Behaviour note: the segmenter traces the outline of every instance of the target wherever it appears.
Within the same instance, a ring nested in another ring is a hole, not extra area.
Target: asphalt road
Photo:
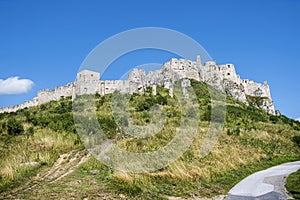
[[[253,174],[244,179],[232,188],[227,195],[226,200],[281,200],[290,199],[285,188],[285,177],[294,172],[300,169],[300,160],[295,162],[287,163],[276,166]]]

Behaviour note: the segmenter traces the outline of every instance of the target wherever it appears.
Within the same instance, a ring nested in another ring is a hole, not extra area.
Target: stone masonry
[[[233,64],[218,64],[214,61],[210,61],[206,62],[202,65],[200,56],[197,56],[196,62],[184,59],[177,59],[173,58],[169,61],[163,64],[161,70],[150,71],[147,75],[144,70],[138,69],[134,69],[128,76],[128,80],[100,80],[100,73],[88,70],[83,70],[78,73],[76,82],[70,83],[66,85],[57,87],[51,90],[48,89],[39,91],[37,97],[18,105],[0,108],[0,113],[7,112],[13,112],[28,107],[34,106],[54,100],[58,100],[62,97],[72,96],[73,100],[77,95],[98,93],[101,95],[110,94],[117,90],[123,93],[143,93],[147,87],[152,87],[152,94],[156,95],[156,87],[159,86],[169,89],[170,96],[173,96],[173,83],[178,80],[184,79],[183,85],[183,89],[185,93],[185,85],[191,84],[185,80],[189,79],[193,79],[204,82],[230,95],[236,99],[248,105],[247,96],[258,97],[261,99],[260,104],[255,106],[264,110],[270,114],[275,115],[274,105],[272,100],[268,83],[261,84],[247,79],[241,79],[239,75],[237,75]],[[188,97],[188,93],[184,95]]]

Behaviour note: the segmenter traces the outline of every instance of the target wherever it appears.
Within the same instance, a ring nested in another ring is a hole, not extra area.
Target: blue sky
[[[11,77],[20,77],[16,81],[23,79],[33,88],[24,94],[29,88],[16,87],[21,94],[2,94],[0,89],[0,107],[17,104],[34,97],[39,90],[66,84],[75,80],[76,74],[81,64],[90,51],[107,38],[129,29],[144,27],[162,27],[172,29],[184,33],[199,42],[218,63],[233,63],[242,78],[248,78],[258,82],[269,81],[271,92],[276,108],[289,117],[294,118],[300,117],[300,86],[299,82],[300,68],[300,13],[300,1],[294,0],[235,0],[211,0],[207,1],[195,0],[176,1],[172,0],[159,0],[143,1],[132,0],[122,1],[110,0],[104,1],[89,0],[85,1],[67,0],[36,1],[30,0],[0,0],[0,78],[2,82]],[[147,63],[164,63],[173,55],[166,52],[148,50],[143,52],[128,54],[127,59],[121,58],[115,63],[120,64],[120,70],[108,71],[102,76],[106,79],[119,78],[130,67]]]

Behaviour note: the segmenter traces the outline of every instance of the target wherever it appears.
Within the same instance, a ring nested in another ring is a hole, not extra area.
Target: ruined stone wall
[[[77,95],[90,94],[94,94],[97,92],[101,95],[110,94],[117,90],[123,93],[143,93],[147,87],[152,87],[153,94],[156,94],[156,87],[161,86],[169,89],[170,96],[173,96],[173,85],[175,81],[183,79],[194,79],[198,81],[203,81],[228,94],[242,102],[248,105],[247,96],[262,97],[261,104],[256,106],[271,114],[275,114],[274,105],[271,98],[269,85],[266,82],[262,84],[249,80],[242,80],[239,75],[237,75],[233,64],[224,64],[220,65],[213,61],[206,62],[202,66],[200,56],[197,56],[196,62],[189,60],[172,58],[170,61],[163,64],[162,69],[149,72],[147,75],[144,70],[138,69],[134,69],[128,76],[128,80],[100,80],[100,73],[87,70],[83,70],[78,73],[76,82],[57,87],[51,90],[45,90],[39,91],[37,96],[33,100],[27,101],[22,104],[8,107],[0,109],[0,112],[14,112],[22,108],[34,106],[54,100],[58,100],[62,97],[71,96],[73,100]]]
[[[178,76],[177,78],[182,79],[187,78],[194,79],[199,81],[200,79],[199,74],[199,70],[197,65],[196,62],[190,61],[191,60],[179,59],[170,59],[172,60],[168,63],[164,63],[167,64],[169,64],[171,67],[172,72]]]
[[[210,61],[204,63],[204,66],[199,69],[203,82],[205,82],[224,92],[224,88],[222,82],[223,79],[221,71],[220,72],[219,67],[216,62],[212,61]]]
[[[100,94],[102,95],[109,94],[113,93],[115,91],[119,91],[124,94],[126,93],[130,93],[130,82],[127,80],[107,80],[103,81],[100,81],[100,85],[101,85],[99,93]]]
[[[146,83],[147,83],[146,78],[146,74],[145,70],[135,68],[129,73],[128,78],[128,79],[130,83],[130,93],[144,93],[145,90],[147,86]]]
[[[25,101],[23,104],[20,104],[12,106],[5,107],[0,109],[0,113],[8,112],[8,113],[12,112],[16,112],[18,110],[30,107],[39,105],[38,100],[36,97],[32,100]]]
[[[226,79],[234,82],[238,84],[242,83],[241,82],[240,76],[237,75],[235,69],[234,65],[232,64],[222,64],[224,65],[219,65],[219,69],[222,75],[223,79]]]
[[[98,90],[99,92],[100,85],[100,81],[98,80],[86,80],[88,81],[81,82],[77,82],[73,85],[75,86],[75,91],[76,95],[91,94],[95,94]]]
[[[48,102],[52,100],[58,100],[62,97],[72,96],[75,84],[76,83],[69,83],[69,84],[62,86],[57,87],[51,90],[48,89],[46,90],[39,91],[37,97],[39,105],[40,104]]]
[[[164,78],[162,74],[162,70],[157,70],[155,71],[150,71],[146,76],[146,80],[143,82],[145,83],[147,87],[155,85],[162,86],[164,82]]]

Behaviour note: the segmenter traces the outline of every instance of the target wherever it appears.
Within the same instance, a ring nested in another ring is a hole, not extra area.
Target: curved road
[[[285,185],[285,177],[292,173],[297,171],[300,167],[300,160],[295,162],[287,163],[276,166],[253,174],[244,179],[231,189],[227,195],[226,200],[281,200],[290,199],[286,192]]]

